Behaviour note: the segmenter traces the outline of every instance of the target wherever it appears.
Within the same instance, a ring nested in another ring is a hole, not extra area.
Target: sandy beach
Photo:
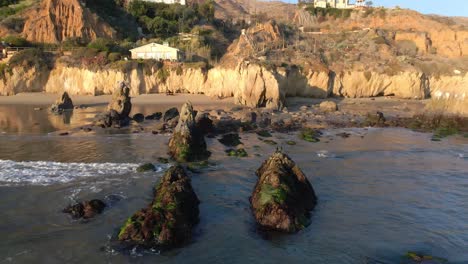
[[[157,104],[174,106],[179,105],[189,100],[195,105],[207,105],[230,106],[234,106],[232,98],[218,99],[199,94],[178,94],[174,95],[158,94],[145,94],[132,97],[132,104],[147,105]],[[33,105],[51,105],[60,95],[56,94],[37,92],[39,93],[20,93],[13,96],[0,96],[0,105],[12,104]],[[93,105],[108,104],[112,97],[111,95],[89,96],[77,95],[71,97],[75,105]]]

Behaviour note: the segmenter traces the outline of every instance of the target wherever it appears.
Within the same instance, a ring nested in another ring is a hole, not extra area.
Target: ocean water
[[[58,136],[49,132],[68,126],[44,114],[25,109],[32,117],[14,125],[17,129],[8,129],[8,124],[0,118],[0,127],[6,133],[0,134],[0,263],[308,263],[399,263],[402,255],[407,251],[418,251],[448,259],[450,263],[468,263],[468,139],[454,136],[438,142],[430,141],[430,135],[403,129],[351,129],[327,130],[319,143],[310,143],[299,140],[296,134],[273,134],[273,138],[296,162],[306,174],[318,196],[318,204],[313,212],[310,226],[294,235],[264,234],[256,230],[248,200],[256,181],[255,170],[277,147],[263,143],[256,134],[241,134],[241,140],[249,154],[248,158],[232,158],[225,155],[225,147],[215,139],[207,139],[214,166],[198,174],[190,173],[194,189],[200,200],[200,222],[194,229],[193,241],[184,247],[165,252],[154,251],[118,250],[115,239],[119,228],[131,214],[151,202],[152,189],[169,165],[157,164],[157,157],[166,156],[168,136],[147,134],[127,134],[84,136]],[[88,221],[74,220],[60,211],[73,201],[102,198],[109,206],[102,214]],[[153,173],[136,173],[135,168],[143,162],[153,162],[159,169]],[[345,139],[335,135],[344,131],[351,133],[351,137]],[[286,145],[287,140],[295,140],[299,144],[292,146]],[[33,125],[37,121],[43,129],[35,129]],[[74,118],[87,114],[76,112]]]

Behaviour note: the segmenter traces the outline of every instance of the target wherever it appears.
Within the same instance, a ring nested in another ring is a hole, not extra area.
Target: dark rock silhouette
[[[169,142],[169,153],[176,161],[183,162],[198,161],[207,159],[210,155],[210,153],[207,148],[203,133],[196,125],[195,120],[195,115],[191,102],[186,102],[181,109],[178,123]]]

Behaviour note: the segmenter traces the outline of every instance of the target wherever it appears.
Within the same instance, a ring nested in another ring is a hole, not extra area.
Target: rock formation
[[[130,121],[129,115],[131,111],[132,106],[131,99],[129,95],[130,89],[124,82],[120,82],[118,86],[114,91],[111,101],[108,106],[106,112],[97,116],[96,120],[96,124],[104,127],[119,126],[123,126],[127,125]]]
[[[180,162],[187,162],[207,159],[211,155],[207,148],[203,133],[196,125],[195,120],[195,115],[191,102],[186,102],[181,109],[178,123],[169,142],[169,154],[175,159]]]
[[[323,101],[325,102],[321,102],[319,106],[320,110],[326,112],[333,112],[338,110],[338,108],[337,104],[333,101]]]
[[[22,35],[28,40],[32,42],[56,43],[73,38],[78,38],[85,42],[92,41],[99,37],[112,39],[116,38],[117,34],[115,30],[87,8],[83,6],[82,2],[78,0],[44,0],[38,8],[32,9],[25,14],[25,22]]]
[[[284,97],[306,97],[325,98],[330,96],[355,98],[383,96],[393,96],[397,98],[422,99],[432,96],[443,95],[443,99],[459,99],[468,94],[468,74],[431,76],[416,72],[402,72],[392,75],[374,72],[348,71],[334,73],[327,70],[322,71],[269,69],[252,63],[241,63],[234,69],[216,67],[204,73],[201,69],[184,69],[181,75],[174,71],[170,71],[167,80],[163,83],[156,77],[152,75],[145,75],[141,69],[136,68],[123,72],[110,69],[95,71],[81,68],[58,65],[51,71],[42,72],[34,68],[29,70],[17,67],[6,73],[4,80],[0,82],[0,95],[12,95],[23,92],[34,92],[63,93],[65,88],[70,95],[89,95],[112,94],[113,90],[108,84],[125,79],[131,88],[130,92],[132,96],[142,94],[181,90],[196,94],[202,93],[208,96],[218,98],[225,98],[232,97],[236,104],[252,107],[266,107],[274,109],[278,109],[284,106]],[[468,105],[461,102],[455,112],[468,113]]]
[[[60,98],[50,107],[51,111],[55,113],[61,113],[66,110],[73,110],[74,106],[72,101],[67,92],[64,92]]]
[[[278,149],[270,158],[263,163],[256,173],[259,178],[255,187],[250,201],[256,221],[260,227],[269,230],[274,230],[291,233],[299,231],[308,225],[309,221],[309,213],[315,207],[317,200],[314,190],[304,174],[296,164],[285,154]]]
[[[96,199],[92,200],[78,203],[69,206],[62,210],[65,214],[66,213],[70,214],[73,218],[77,219],[80,218],[87,219],[92,218],[97,214],[103,213],[102,212],[106,206],[106,204],[100,200]]]
[[[172,166],[165,174],[158,185],[155,189],[155,196],[151,204],[146,208],[142,209],[129,218],[120,231],[118,238],[119,240],[146,246],[153,246],[168,247],[179,246],[190,240],[193,227],[198,223],[199,219],[199,201],[195,193],[192,188],[190,180],[181,166]]]

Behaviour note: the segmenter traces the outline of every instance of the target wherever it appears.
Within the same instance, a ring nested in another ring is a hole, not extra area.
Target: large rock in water
[[[114,90],[111,101],[107,108],[107,112],[101,114],[96,117],[96,124],[104,127],[119,126],[124,126],[129,124],[130,120],[129,114],[130,114],[132,106],[131,99],[129,95],[131,89],[124,82],[120,82],[116,89]]]
[[[200,128],[196,125],[195,116],[191,102],[186,102],[181,109],[178,123],[169,142],[169,154],[175,159],[180,162],[186,162],[204,160],[210,156],[210,153],[207,148],[203,133]]]
[[[309,224],[310,212],[316,205],[317,200],[314,189],[298,166],[285,154],[278,149],[270,158],[263,163],[256,173],[259,178],[252,195],[251,200],[251,204],[254,216],[259,226],[264,229],[273,230],[292,233],[301,230]]]
[[[145,246],[173,247],[182,245],[190,240],[193,227],[199,222],[199,201],[195,193],[192,188],[190,179],[186,174],[183,168],[179,166],[172,166],[165,174],[156,188],[155,197],[151,204],[146,208],[142,209],[129,218],[120,231],[118,238],[121,241],[125,241]]]
[[[51,111],[55,113],[61,113],[66,110],[73,110],[74,106],[72,101],[70,97],[67,92],[64,92],[60,98],[56,100],[56,101],[50,108]]]

